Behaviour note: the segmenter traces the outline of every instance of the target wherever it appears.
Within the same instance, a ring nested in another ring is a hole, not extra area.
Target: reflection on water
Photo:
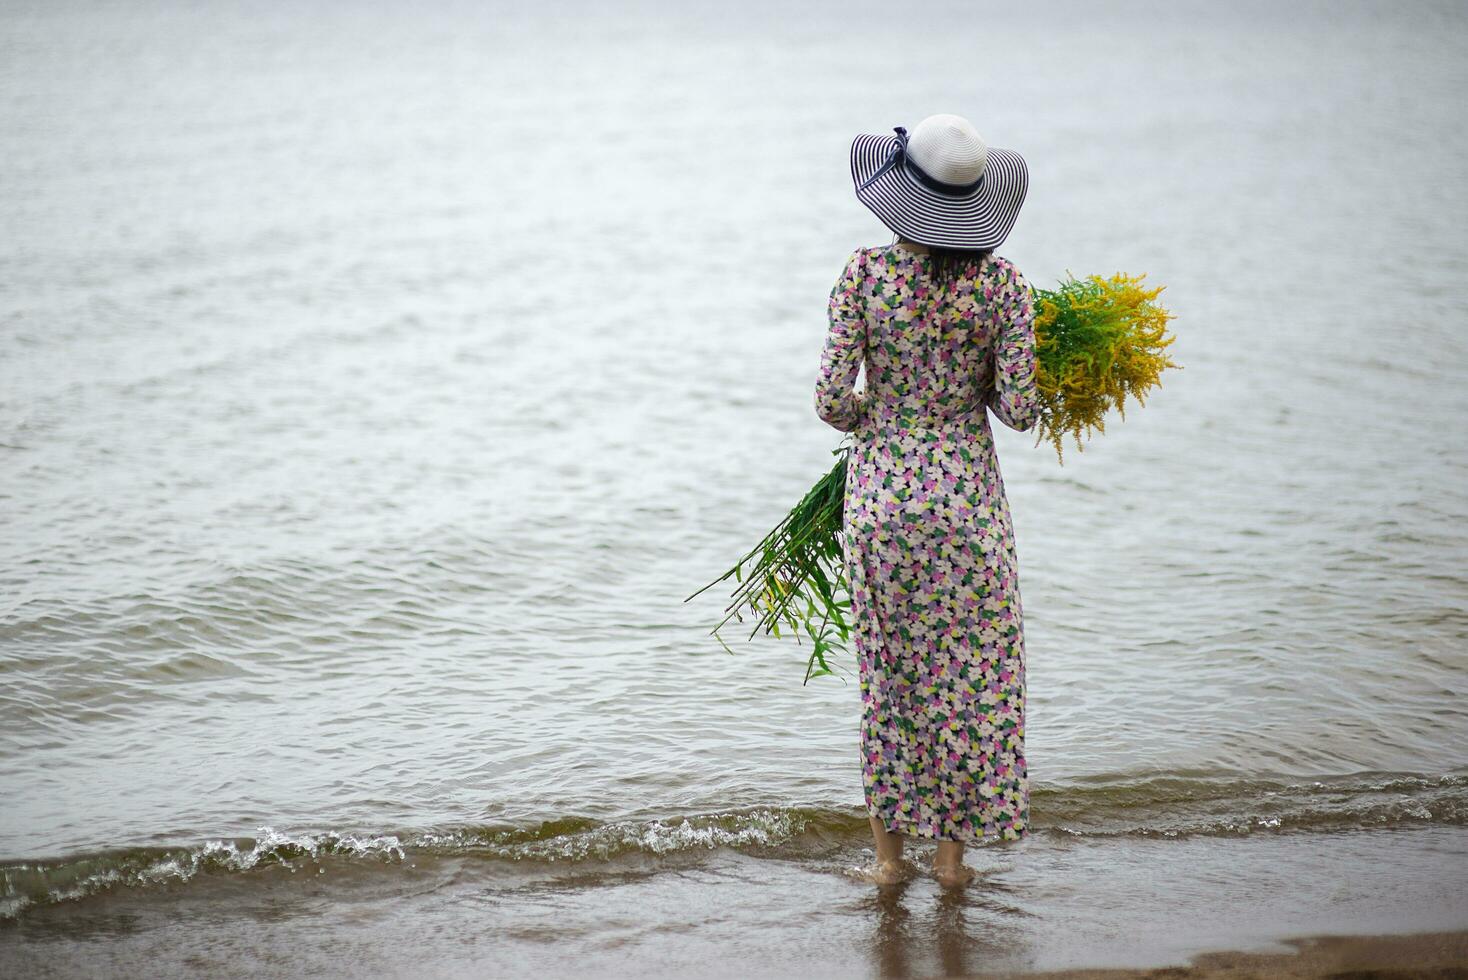
[[[220,929],[217,953],[304,934],[310,921],[363,930],[337,903],[359,897],[366,922],[391,904],[424,931],[474,923],[500,937],[507,970],[593,953],[632,972],[728,944],[778,973],[780,947],[833,969],[958,973],[991,961],[1059,963],[1082,941],[1052,939],[1090,914],[1096,954],[1180,949],[1191,933],[1148,926],[1117,947],[1145,866],[1184,869],[1166,891],[1222,929],[1226,897],[1298,859],[1299,888],[1331,896],[1349,849],[1384,879],[1374,899],[1351,885],[1308,925],[1463,884],[1413,848],[1460,854],[1465,817],[1468,468],[1454,437],[1467,420],[1461,90],[1463,13],[1455,7],[1139,8],[1103,18],[1081,4],[1012,11],[1014,45],[961,29],[913,46],[853,25],[882,11],[744,4],[737,20],[695,10],[504,11],[449,3],[428,17],[383,7],[76,4],[8,6],[3,35],[0,280],[0,862],[0,963],[33,948],[7,939],[120,925],[119,966],[154,961],[181,906]],[[849,249],[889,238],[849,193],[848,140],[953,110],[1031,160],[1032,195],[1005,253],[1034,281],[1123,268],[1167,284],[1184,371],[1064,467],[1023,434],[996,433],[1017,530],[1026,615],[1034,839],[1020,852],[981,847],[971,861],[1008,868],[947,905],[877,895],[843,875],[865,847],[853,679],[801,685],[804,651],[765,638],[728,657],[707,634],[723,603],[681,601],[751,545],[828,466],[838,438],[810,408],[827,293]],[[1235,925],[1241,938],[1293,920],[1277,911]],[[717,974],[721,957],[685,960]]]

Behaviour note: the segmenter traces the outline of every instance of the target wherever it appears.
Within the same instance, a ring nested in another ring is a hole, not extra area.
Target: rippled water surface
[[[779,971],[792,967],[887,975],[1164,957],[1221,935],[1178,932],[1170,916],[1206,917],[1234,941],[1395,920],[1467,926],[1468,857],[1468,385],[1468,126],[1468,19],[1453,5],[1400,8],[1029,5],[1002,23],[956,5],[943,35],[892,36],[883,6],[742,4],[735,9],[438,6],[31,3],[0,11],[0,961],[80,971],[83,935],[118,937],[115,965],[169,963],[178,907],[215,924],[217,970],[271,967],[261,948],[331,924],[383,973],[422,964],[556,973],[595,955],[611,970]],[[811,402],[828,292],[850,249],[891,238],[852,196],[844,157],[851,136],[954,111],[1031,161],[1031,196],[1004,253],[1039,285],[1071,272],[1147,271],[1177,315],[1174,371],[1161,391],[1063,464],[1029,437],[995,427],[1018,537],[1026,625],[1033,838],[971,853],[988,885],[935,910],[883,905],[845,872],[865,859],[855,677],[801,684],[805,649],[764,637],[726,654],[706,631],[723,613],[719,590],[682,601],[755,542],[829,466],[840,435],[816,419]],[[893,937],[924,922],[938,942],[913,959]],[[391,908],[417,940],[368,927]],[[1230,914],[1262,890],[1283,903]]]

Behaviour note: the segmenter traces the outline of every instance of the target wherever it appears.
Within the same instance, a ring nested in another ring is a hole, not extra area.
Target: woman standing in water
[[[1013,151],[987,146],[967,119],[939,114],[893,136],[857,135],[849,157],[857,197],[897,235],[891,245],[855,250],[830,295],[829,326],[814,397],[819,418],[854,437],[847,472],[843,533],[863,709],[860,743],[865,800],[875,838],[877,863],[872,876],[884,885],[905,877],[904,838],[936,840],[934,875],[947,887],[963,885],[975,874],[962,860],[965,842],[993,837],[1015,841],[1029,835],[1028,781],[1024,749],[1025,653],[1014,532],[987,412],[1019,432],[1035,426],[1039,411],[1031,292],[1013,263],[992,253],[1013,227],[1028,188],[1025,160]],[[854,390],[864,363],[866,388]]]

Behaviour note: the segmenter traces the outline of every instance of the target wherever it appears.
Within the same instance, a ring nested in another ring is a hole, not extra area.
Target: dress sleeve
[[[993,350],[993,384],[987,399],[988,406],[1005,425],[1017,431],[1027,431],[1038,423],[1041,408],[1036,377],[1037,367],[1034,326],[1035,304],[1029,284],[1014,266],[1003,259],[1002,281],[996,298],[1000,306],[997,315],[1000,328]]]
[[[856,393],[854,386],[865,359],[867,343],[867,327],[864,304],[860,291],[865,273],[866,253],[859,249],[850,256],[840,277],[831,291],[828,308],[828,329],[815,388],[815,406],[818,417],[841,432],[853,431],[865,420],[867,412],[865,392]]]

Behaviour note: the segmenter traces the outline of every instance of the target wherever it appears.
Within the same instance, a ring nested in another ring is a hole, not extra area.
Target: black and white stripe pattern
[[[931,246],[970,249],[992,249],[1002,243],[1012,229],[1027,193],[1028,173],[1024,158],[1012,150],[989,147],[981,186],[971,194],[955,197],[936,192],[922,184],[904,165],[892,168],[864,189],[857,189],[857,197],[891,229],[910,241]],[[853,140],[850,153],[851,171],[855,188],[860,188],[887,160],[899,142],[895,136],[860,134]]]

